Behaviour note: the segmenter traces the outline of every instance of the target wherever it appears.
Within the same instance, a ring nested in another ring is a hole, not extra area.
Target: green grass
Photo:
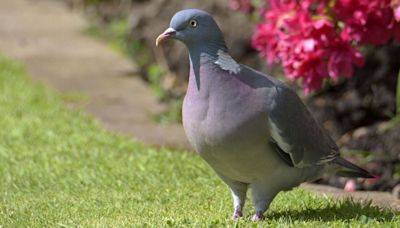
[[[192,153],[155,148],[143,145],[130,139],[107,132],[92,118],[80,111],[67,109],[62,105],[61,98],[53,92],[28,80],[23,68],[17,63],[0,56],[0,227],[119,227],[126,226],[141,227],[145,225],[158,227],[173,226],[238,226],[236,227],[266,225],[273,227],[324,227],[329,226],[374,227],[390,227],[400,224],[400,217],[391,212],[347,201],[336,201],[330,198],[321,197],[299,189],[279,195],[266,215],[267,219],[261,225],[248,221],[254,209],[248,204],[246,210],[246,218],[236,223],[230,220],[232,205],[229,191],[200,158]]]

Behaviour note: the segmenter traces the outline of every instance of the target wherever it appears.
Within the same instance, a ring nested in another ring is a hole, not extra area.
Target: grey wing
[[[268,108],[271,139],[272,143],[275,147],[276,153],[287,153],[279,155],[287,163],[289,157],[294,167],[303,167],[315,165],[320,165],[331,161],[340,155],[336,144],[319,124],[317,123],[301,100],[294,91],[284,85],[279,83],[276,88],[276,94],[274,100]]]

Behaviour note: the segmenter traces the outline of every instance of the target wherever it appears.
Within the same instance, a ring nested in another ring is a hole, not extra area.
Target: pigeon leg
[[[275,192],[266,191],[265,189],[261,189],[256,187],[253,187],[252,191],[253,201],[255,208],[256,211],[252,218],[252,220],[258,222],[262,220],[264,212],[267,210],[269,206],[276,194]]]
[[[218,173],[217,173],[226,184],[227,184],[231,191],[234,203],[234,210],[232,218],[234,219],[234,220],[242,217],[243,215],[243,208],[245,203],[247,190],[248,188],[248,184],[237,181],[235,181],[222,175]]]
[[[234,202],[234,208],[233,219],[237,219],[243,216],[243,213],[242,213],[246,198],[247,186],[247,184],[245,184],[238,182],[241,184],[235,184],[235,187],[231,186],[230,186]]]

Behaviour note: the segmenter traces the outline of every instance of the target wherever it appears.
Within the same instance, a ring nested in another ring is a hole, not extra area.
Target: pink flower
[[[266,58],[268,63],[281,63],[286,76],[292,80],[301,80],[306,93],[320,88],[323,81],[327,79],[337,81],[341,75],[347,78],[352,76],[355,67],[362,67],[365,59],[359,49],[363,45],[369,44],[376,45],[383,45],[393,38],[400,43],[400,0],[305,0],[266,0],[268,7],[262,11],[263,20],[257,27],[252,39],[252,46]]]
[[[314,20],[310,17],[304,15],[299,17],[296,25],[292,19],[291,29],[295,28],[298,30],[285,38],[291,42],[283,42],[286,48],[282,48],[283,53],[280,54],[281,61],[285,72],[290,79],[301,79],[306,93],[308,93],[313,90],[319,89],[324,78],[328,77],[328,72],[326,63],[327,57],[327,48],[329,44],[329,40],[335,37],[334,27],[331,22],[325,19]]]
[[[397,6],[394,10],[394,15],[396,22],[400,22],[400,6]]]
[[[284,60],[283,63],[284,70],[287,75],[290,79],[302,79],[302,83],[304,87],[304,90],[306,94],[314,90],[319,89],[323,80],[327,73],[326,65],[323,60],[323,51],[318,51],[294,54],[291,58]]]
[[[345,185],[344,190],[347,192],[353,192],[357,190],[357,186],[355,180],[348,180]]]
[[[278,37],[274,32],[274,27],[270,24],[259,24],[253,36],[252,41],[253,46],[256,50],[260,51],[262,55],[266,57],[268,63],[271,64],[274,62],[278,62],[278,53],[277,51]]]
[[[340,74],[348,78],[352,76],[353,72],[353,65],[360,67],[364,65],[364,59],[361,53],[350,45],[350,43],[340,39],[337,39],[330,47],[328,53],[329,58],[328,63],[328,68],[329,76],[336,81],[337,79],[338,81]]]
[[[305,1],[300,4],[294,1],[288,1],[287,5],[279,1],[274,1],[270,4],[271,8],[265,14],[266,21],[258,26],[253,38],[253,47],[261,52],[267,59],[267,63],[277,62],[281,62],[285,73],[287,77],[293,80],[301,79],[306,93],[320,88],[324,79],[331,78],[337,80],[341,74],[349,78],[353,71],[353,64],[359,66],[363,64],[363,59],[361,54],[351,46],[350,39],[345,40],[337,34],[335,26],[331,20],[326,16],[320,15],[318,19],[314,19],[309,12],[309,7],[313,4],[306,4],[314,1]]]
[[[393,10],[394,19],[393,32],[393,38],[398,42],[400,42],[400,0],[392,0],[391,2],[391,6]]]
[[[392,36],[392,29],[393,11],[390,6],[390,0],[337,0],[335,6],[333,7],[333,11],[338,20],[343,21],[345,25],[344,30],[347,30],[347,33],[352,36],[353,39],[361,44],[369,44],[380,45],[386,43]]]
[[[394,17],[396,22],[400,22],[400,0],[392,0],[390,4],[393,10]]]

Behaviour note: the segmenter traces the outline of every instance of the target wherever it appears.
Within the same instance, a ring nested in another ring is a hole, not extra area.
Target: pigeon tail
[[[346,177],[350,177],[355,178],[355,177],[368,178],[375,178],[375,176],[374,176],[364,169],[350,162],[343,158],[339,157],[336,157],[332,162],[346,168],[345,170],[339,170],[336,174],[340,176]]]

